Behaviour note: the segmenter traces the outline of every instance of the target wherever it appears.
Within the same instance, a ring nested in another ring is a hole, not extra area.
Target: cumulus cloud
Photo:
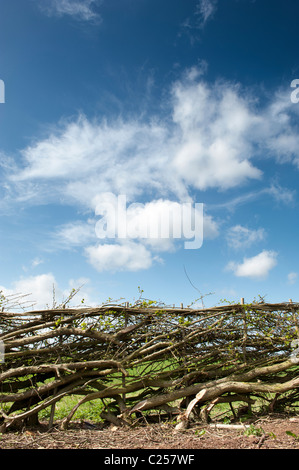
[[[128,241],[122,244],[101,244],[89,246],[85,248],[85,253],[89,261],[97,271],[135,271],[149,269],[152,265],[154,260],[151,253],[144,245],[130,241]]]
[[[197,249],[201,247],[203,240],[216,238],[219,234],[218,223],[210,216],[204,213],[203,205],[189,202],[183,204],[165,199],[154,200],[143,204],[139,203],[128,204],[125,195],[118,196],[110,192],[106,192],[97,195],[93,202],[95,209],[95,218],[87,221],[77,221],[61,225],[53,235],[52,243],[53,247],[64,248],[85,247],[85,253],[90,264],[100,271],[121,269],[122,263],[127,270],[145,269],[157,261],[161,261],[157,253],[178,251],[184,242],[184,247],[191,249]]]
[[[22,278],[14,282],[12,288],[8,288],[4,286],[0,286],[0,290],[2,290],[4,295],[7,296],[17,294],[25,295],[24,299],[20,299],[26,301],[26,305],[34,305],[34,309],[45,309],[49,306],[52,306],[53,300],[53,286],[56,286],[56,282],[55,277],[50,273],[35,276],[31,276]],[[60,295],[63,293],[57,288],[57,294]]]
[[[99,238],[111,238],[140,239],[144,240],[151,239],[163,240],[166,239],[194,239],[201,243],[203,236],[203,204],[187,202],[183,204],[165,199],[160,199],[151,201],[144,204],[138,203],[134,203],[127,206],[126,195],[117,196],[111,193],[105,193],[97,198],[98,202],[95,211],[97,215],[102,216],[96,225],[96,233]],[[212,231],[212,224],[209,220],[210,231]]]
[[[68,284],[68,288],[61,288],[58,284],[55,277],[52,273],[46,273],[34,276],[23,277],[13,283],[12,287],[0,286],[0,290],[8,299],[11,298],[19,299],[23,309],[27,310],[33,310],[53,308],[54,302],[58,305],[67,299],[73,289],[78,289],[82,287],[79,291],[80,298],[84,298],[85,302],[90,305],[94,305],[94,303],[90,302],[90,293],[86,286],[89,281],[87,278],[71,279]],[[75,295],[68,305],[76,305],[79,303],[77,298]]]
[[[245,277],[253,279],[266,279],[271,269],[275,267],[277,263],[277,253],[273,251],[267,251],[265,250],[257,255],[250,258],[244,258],[243,263],[230,262],[225,269],[233,271],[236,277]]]
[[[269,157],[275,158],[276,162],[281,164],[288,163],[292,163],[299,169],[299,152],[298,117],[299,109],[291,102],[289,90],[277,90],[268,106],[264,108],[257,119],[257,125],[253,128],[253,132],[252,136],[258,144],[263,154]]]
[[[261,178],[262,172],[250,162],[252,155],[252,143],[248,140],[247,135],[255,119],[249,105],[238,94],[237,89],[226,84],[216,84],[212,88],[202,81],[198,83],[192,81],[188,83],[178,82],[173,88],[174,107],[173,112],[173,121],[181,128],[182,141],[174,158],[173,164],[177,172],[182,176],[186,183],[203,190],[215,187],[226,189],[240,185],[249,179]]]

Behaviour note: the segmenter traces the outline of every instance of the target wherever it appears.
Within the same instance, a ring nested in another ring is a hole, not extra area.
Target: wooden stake
[[[243,337],[242,347],[243,355],[243,359],[245,363],[247,362],[246,355],[246,349],[247,333],[246,316],[246,312],[247,311],[243,310],[243,332],[244,330]],[[241,305],[244,305],[244,298],[241,298],[240,301]]]

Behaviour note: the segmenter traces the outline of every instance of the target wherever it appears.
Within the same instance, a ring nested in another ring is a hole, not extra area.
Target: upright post
[[[242,344],[243,358],[245,364],[247,361],[246,354],[246,350],[247,332],[246,317],[246,313],[245,309],[242,309],[243,323],[243,340]],[[241,298],[240,300],[240,304],[243,305],[244,305],[244,298]]]
[[[292,309],[293,319],[294,323],[297,336],[299,339],[299,331],[298,320],[296,314],[296,310],[294,308]],[[292,303],[292,299],[289,299],[289,303]]]

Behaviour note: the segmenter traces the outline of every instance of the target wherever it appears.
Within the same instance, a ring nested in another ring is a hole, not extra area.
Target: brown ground
[[[45,425],[35,429],[16,432],[10,432],[0,435],[0,449],[178,449],[299,449],[299,417],[274,414],[256,420],[253,424],[255,434],[248,436],[244,435],[244,431],[240,430],[215,429],[210,426],[199,423],[193,424],[189,429],[182,431],[176,431],[173,424],[167,423],[141,425],[133,428],[118,428],[111,426],[95,425],[88,422],[80,422],[72,423],[68,431],[60,431],[57,425],[50,433]],[[287,431],[293,433],[293,436],[286,433]]]

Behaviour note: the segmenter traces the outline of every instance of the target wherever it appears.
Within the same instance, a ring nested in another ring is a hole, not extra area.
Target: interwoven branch
[[[112,416],[114,421],[129,422],[134,414],[175,404],[180,416],[185,417],[184,399],[190,397],[199,406],[220,402],[217,398],[224,395],[223,400],[230,403],[239,397],[250,403],[249,394],[265,393],[288,394],[295,401],[299,384],[297,360],[291,345],[293,340],[297,338],[297,319],[298,303],[270,304],[230,305],[205,309],[175,309],[153,306],[137,306],[105,305],[97,308],[61,309],[16,313],[1,312],[0,317],[0,339],[5,345],[5,361],[0,366],[0,395],[2,428],[36,415],[40,410],[52,405],[68,394],[78,394],[78,403],[64,422],[64,427],[68,424],[80,404],[98,398],[107,399],[105,416]]]

